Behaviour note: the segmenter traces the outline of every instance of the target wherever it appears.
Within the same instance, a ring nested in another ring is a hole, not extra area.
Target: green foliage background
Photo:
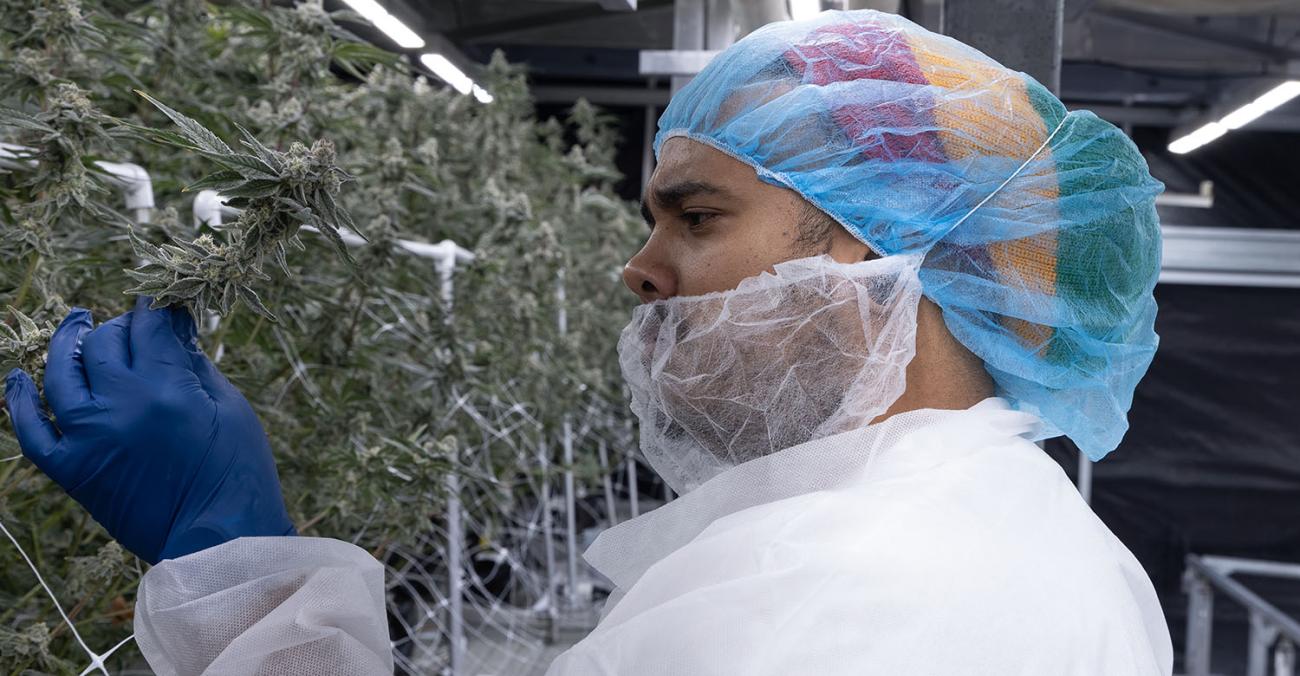
[[[206,313],[202,345],[252,401],[272,438],[290,510],[304,534],[353,538],[376,553],[395,543],[415,542],[442,510],[444,474],[456,471],[477,509],[512,509],[511,478],[539,472],[537,465],[518,461],[517,446],[554,448],[553,433],[566,411],[597,411],[588,419],[622,432],[626,416],[613,346],[633,299],[617,287],[620,265],[637,241],[635,211],[616,196],[612,128],[596,109],[580,103],[566,121],[536,120],[521,74],[497,57],[478,80],[495,98],[488,105],[417,78],[401,60],[357,40],[315,2],[292,5],[186,0],[0,0],[0,140],[31,150],[0,162],[0,309],[0,371],[21,365],[38,379],[48,333],[72,305],[88,307],[100,322],[129,308],[131,287],[195,308],[201,295],[187,275],[202,277],[207,307],[228,311],[222,318]],[[141,564],[113,544],[87,514],[25,460],[0,463],[0,517],[35,559],[94,650],[104,650],[130,633],[130,613]],[[8,673],[78,673],[87,662],[15,550],[0,541],[0,669]],[[196,143],[135,89],[209,128],[237,154],[252,154],[251,137],[276,157],[271,177],[228,171],[239,162]],[[440,302],[440,280],[432,261],[399,252],[397,238],[433,242],[449,238],[476,252],[477,262],[456,272],[453,315]],[[158,206],[148,224],[134,221],[98,161],[136,162],[150,171]],[[246,195],[244,215],[220,229],[192,227],[188,186],[217,171],[205,184]],[[323,230],[352,223],[370,242],[343,256],[326,236],[296,231],[314,217]],[[508,445],[485,433],[478,416],[522,411],[539,424],[517,426]],[[304,216],[291,197],[309,181],[319,200],[337,197],[338,212]],[[126,274],[166,243],[188,253],[183,265],[154,265]],[[557,277],[564,270],[569,333],[557,332]],[[0,459],[19,454],[6,416],[0,417]],[[129,647],[109,662],[119,667],[139,659]]]

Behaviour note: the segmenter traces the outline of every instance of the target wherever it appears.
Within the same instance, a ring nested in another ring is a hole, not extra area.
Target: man
[[[1154,183],[1137,151],[1118,130],[1088,114],[1070,113],[1037,83],[962,45],[888,14],[849,12],[764,27],[727,50],[675,97],[660,122],[657,166],[644,209],[652,234],[626,268],[625,281],[644,300],[619,344],[647,459],[682,498],[602,534],[585,557],[619,587],[596,631],[552,664],[551,674],[1170,674],[1173,662],[1168,632],[1148,577],[1031,440],[1065,433],[1096,460],[1118,445],[1133,390],[1155,351],[1153,288],[1160,261]],[[264,435],[246,403],[194,347],[192,322],[182,313],[138,309],[92,330],[87,317],[71,315],[52,340],[45,387],[58,427],[43,418],[34,385],[22,374],[10,375],[5,393],[25,453],[133,550],[157,564],[144,578],[137,603],[136,636],[151,665],[162,674],[381,673],[389,669],[380,568],[351,544],[291,535]]]

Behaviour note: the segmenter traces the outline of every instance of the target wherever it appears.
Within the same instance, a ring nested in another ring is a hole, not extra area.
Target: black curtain
[[[1093,509],[1145,566],[1160,594],[1181,659],[1186,607],[1180,584],[1186,554],[1197,553],[1300,562],[1300,289],[1160,285],[1157,289],[1159,350],[1147,375],[1138,388],[1129,418],[1131,427],[1120,448],[1094,467]],[[1216,601],[1215,665],[1224,664],[1224,673],[1238,673],[1244,666],[1244,613],[1229,600]],[[1293,616],[1300,617],[1300,584],[1244,580]],[[1048,451],[1074,476],[1078,453],[1067,439],[1048,441]]]

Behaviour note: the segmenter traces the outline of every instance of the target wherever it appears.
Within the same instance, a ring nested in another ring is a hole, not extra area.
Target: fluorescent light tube
[[[403,49],[418,49],[425,46],[425,41],[397,18],[393,16],[374,0],[343,0],[346,4],[390,38]]]
[[[1237,129],[1253,121],[1263,115],[1286,103],[1300,94],[1300,81],[1291,80],[1277,86],[1245,105],[1224,117],[1220,122],[1229,129]]]
[[[472,87],[472,92],[474,96],[480,103],[487,104],[492,102],[494,98],[491,94],[475,83]]]
[[[1211,122],[1172,142],[1168,146],[1169,151],[1176,154],[1184,154],[1202,146],[1218,138],[1227,132],[1228,128],[1220,122]]]
[[[420,57],[420,61],[437,76],[462,94],[469,94],[475,85],[472,79],[442,55],[435,53],[426,53]]]

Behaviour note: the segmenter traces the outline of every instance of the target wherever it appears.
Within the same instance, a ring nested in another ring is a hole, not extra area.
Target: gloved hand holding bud
[[[134,309],[95,328],[89,311],[74,308],[52,335],[45,373],[45,396],[55,419],[46,416],[37,387],[24,371],[14,370],[5,379],[5,397],[23,454],[88,510],[121,544],[149,563],[180,557],[239,537],[296,535],[286,511],[268,439],[251,406],[196,346],[193,318],[184,309],[149,309],[149,298],[140,298]]]

